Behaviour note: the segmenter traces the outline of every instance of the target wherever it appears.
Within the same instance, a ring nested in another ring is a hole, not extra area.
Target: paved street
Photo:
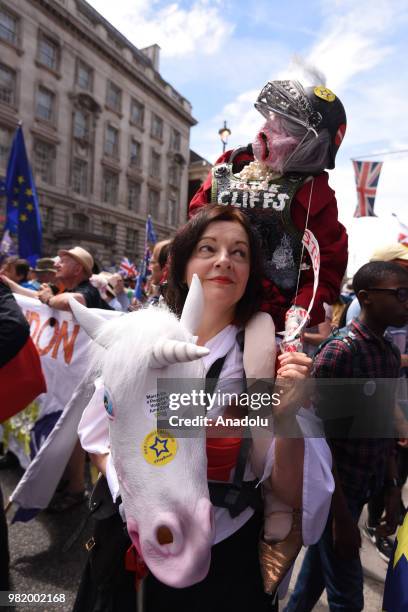
[[[37,609],[43,612],[69,612],[72,608],[82,568],[85,562],[86,554],[83,545],[90,536],[90,525],[86,528],[78,540],[68,552],[63,553],[61,549],[76,527],[86,514],[86,508],[83,506],[59,515],[40,514],[36,519],[26,524],[18,523],[10,526],[9,535],[11,554],[11,572],[14,590],[27,593],[65,594],[66,600],[64,604],[52,604],[41,606],[20,605],[14,609],[20,612],[32,612]],[[365,574],[365,611],[376,612],[381,610],[383,583],[387,566],[380,558],[369,541],[363,537],[362,555]],[[13,489],[22,473],[20,469],[0,471],[1,483],[5,499]],[[321,612],[328,610],[326,598],[322,598],[315,610]],[[302,559],[301,555],[297,562],[294,576],[291,587]],[[408,503],[407,487],[403,493]]]

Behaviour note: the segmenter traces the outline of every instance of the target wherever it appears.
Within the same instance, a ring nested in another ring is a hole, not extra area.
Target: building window
[[[55,41],[51,39],[47,36],[41,33],[39,37],[38,50],[38,61],[43,65],[52,70],[57,71],[59,66],[59,45]]]
[[[92,68],[82,61],[77,59],[76,85],[82,89],[86,91],[92,91],[93,85],[93,72]]]
[[[102,224],[102,228],[103,236],[112,240],[116,240],[116,225],[108,222],[103,222]]]
[[[151,123],[151,136],[159,140],[162,140],[163,136],[163,121],[161,118],[154,114],[152,114]]]
[[[170,145],[170,149],[173,151],[179,152],[181,147],[181,134],[176,129],[172,128],[171,132]]]
[[[126,233],[126,250],[131,256],[132,254],[135,258],[138,254],[139,238],[139,234],[138,230],[135,230],[131,228],[127,228]]]
[[[118,174],[110,171],[105,170],[103,178],[103,201],[113,205],[117,205],[118,189]]]
[[[153,149],[152,148],[151,153],[150,175],[150,176],[157,179],[160,179],[161,165],[161,155],[158,153]]]
[[[12,14],[7,11],[2,7],[0,7],[0,39],[8,42],[14,45],[17,45],[18,39],[18,19]]]
[[[122,112],[121,111],[121,97],[122,93],[119,87],[110,81],[107,82],[106,104],[109,108],[118,113]]]
[[[50,207],[44,207],[46,208],[42,208],[41,212],[42,226],[43,231],[47,233],[51,232],[53,230],[54,220],[54,209]]]
[[[169,184],[179,187],[180,177],[180,166],[174,163],[169,166],[168,177]]]
[[[2,64],[0,64],[0,102],[2,102],[10,105],[14,105],[16,100],[16,74],[13,70]]]
[[[74,192],[80,195],[86,196],[88,192],[88,162],[82,159],[74,158],[72,165],[72,188]]]
[[[34,142],[34,170],[36,177],[38,177],[44,182],[52,185],[55,184],[55,170],[56,146],[52,144],[36,139]]]
[[[55,117],[55,94],[47,89],[40,86],[37,91],[36,100],[36,117],[44,120],[49,122],[53,122]]]
[[[141,185],[135,182],[129,181],[128,184],[128,209],[134,212],[138,213],[140,209],[140,205]]]
[[[119,131],[111,125],[107,125],[105,133],[105,140],[104,153],[108,156],[117,158],[119,149]]]
[[[134,99],[131,100],[130,117],[130,121],[142,129],[144,122],[144,105]]]
[[[129,162],[132,167],[138,167],[138,169],[141,165],[141,143],[132,138],[130,142],[130,160]]]
[[[4,174],[6,170],[12,142],[13,135],[13,131],[0,125],[0,173],[2,170]]]
[[[89,134],[88,123],[88,117],[84,112],[80,111],[75,111],[74,116],[73,130],[73,134],[75,138],[83,140],[87,140]]]
[[[159,216],[159,206],[160,194],[157,190],[149,189],[148,200],[148,214],[150,214],[154,219],[158,220]]]
[[[85,214],[81,213],[74,213],[72,216],[72,220],[73,228],[82,232],[87,232],[89,229],[89,219]]]
[[[176,200],[170,198],[168,201],[167,218],[167,224],[171,226],[177,226],[177,204]]]

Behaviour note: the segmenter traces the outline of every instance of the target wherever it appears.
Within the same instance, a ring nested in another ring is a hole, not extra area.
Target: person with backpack
[[[393,425],[396,392],[401,360],[399,350],[383,336],[388,326],[400,327],[408,323],[408,271],[395,263],[375,261],[362,266],[354,276],[353,287],[361,307],[359,318],[353,320],[348,328],[323,343],[315,358],[313,373],[318,382],[315,397],[315,404],[318,414],[324,418],[326,435],[333,455],[333,469],[336,485],[328,521],[323,534],[318,543],[308,548],[292,595],[285,612],[307,612],[313,609],[325,588],[330,609],[340,609],[357,612],[364,608],[362,567],[359,552],[361,541],[358,523],[362,509],[373,494],[385,487],[385,516],[377,530],[378,534],[384,536],[394,533],[398,522],[400,491],[398,487]],[[363,379],[354,383],[350,385],[350,379]],[[329,385],[325,379],[332,379]]]

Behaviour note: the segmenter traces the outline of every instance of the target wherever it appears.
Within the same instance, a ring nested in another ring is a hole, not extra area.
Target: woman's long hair
[[[168,285],[166,293],[166,302],[175,313],[180,317],[188,291],[186,280],[186,267],[201,236],[210,223],[220,221],[238,222],[244,229],[249,239],[250,265],[249,277],[245,291],[236,306],[234,323],[240,326],[245,325],[252,315],[259,310],[263,295],[263,288],[262,283],[263,271],[260,240],[251,226],[249,220],[245,214],[231,206],[209,205],[202,209],[185,225],[178,231],[172,243],[169,256],[170,260],[168,274]]]

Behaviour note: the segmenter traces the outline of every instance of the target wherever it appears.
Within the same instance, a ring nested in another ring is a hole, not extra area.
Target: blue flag
[[[41,256],[41,244],[42,234],[38,198],[26,151],[22,127],[18,126],[13,141],[8,163],[6,181],[7,211],[5,229],[12,234],[17,234],[19,256],[28,260],[31,266],[35,266],[37,258]]]
[[[148,268],[150,260],[150,252],[148,248],[146,248],[144,258],[141,263],[139,269],[139,273],[137,277],[136,282],[134,293],[134,297],[139,301],[143,301],[143,283],[147,280]]]
[[[151,244],[155,244],[157,241],[157,237],[154,230],[152,220],[150,215],[149,214],[146,223],[146,242],[150,243]]]
[[[386,577],[384,592],[383,607],[383,612],[406,612],[408,609],[408,512],[403,523],[399,528],[397,532],[393,553],[390,560]]]

